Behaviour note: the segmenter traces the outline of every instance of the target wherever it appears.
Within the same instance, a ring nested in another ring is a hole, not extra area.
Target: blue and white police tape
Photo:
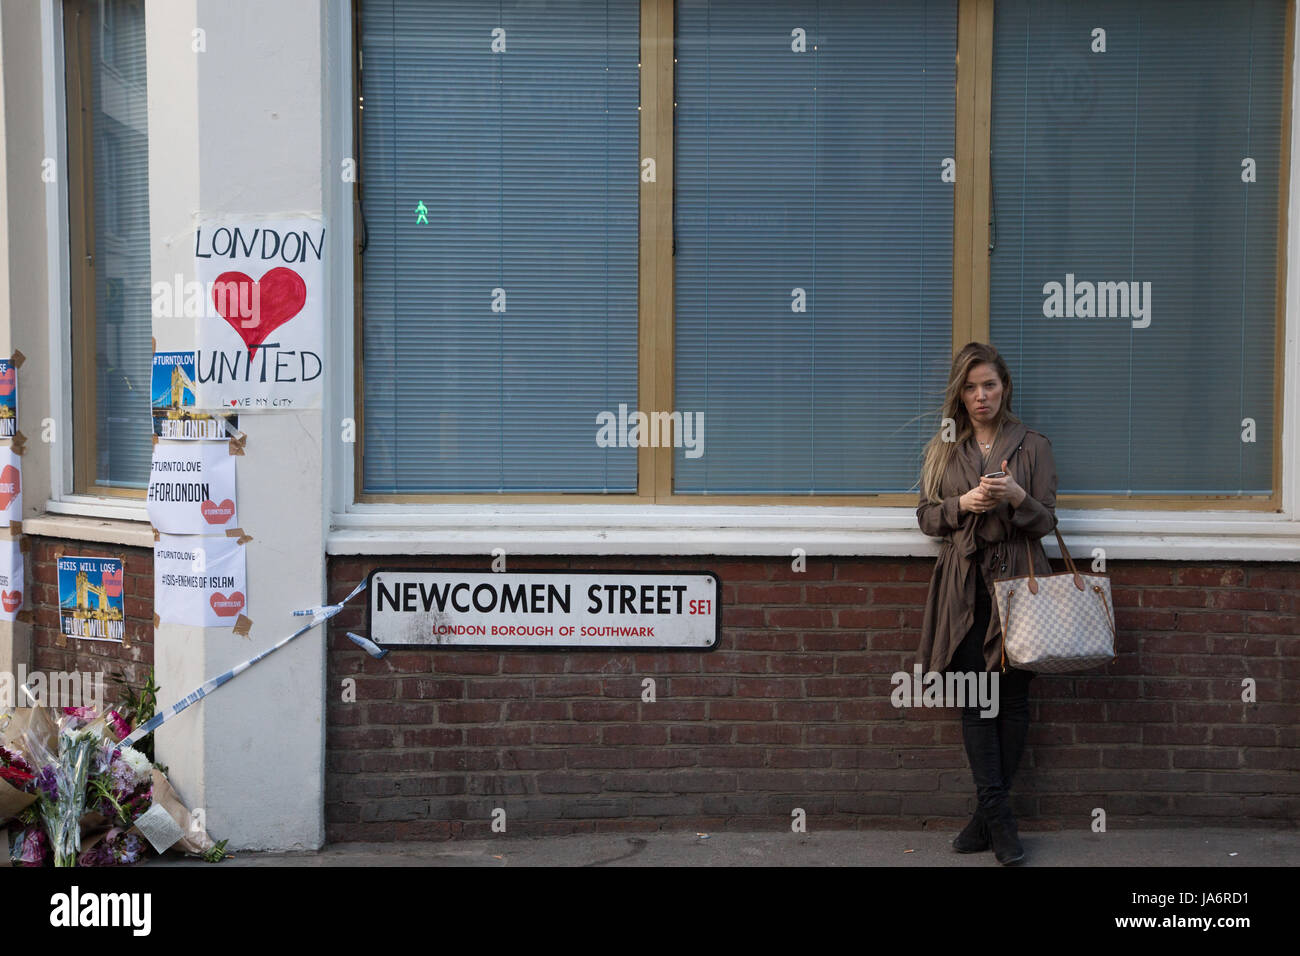
[[[139,726],[120,742],[125,746],[131,746],[161,725],[236,676],[284,646],[297,637],[337,614],[349,600],[367,587],[364,579],[339,603],[311,609],[305,613],[312,613],[312,620],[274,645],[216,677],[211,679],[170,707]],[[350,638],[374,657],[381,658],[388,654],[366,639],[349,634]],[[300,615],[305,612],[293,612]]]
[[[381,648],[368,639],[352,632],[347,632],[347,637],[364,650],[371,656],[377,659],[381,659],[389,654],[389,650]]]

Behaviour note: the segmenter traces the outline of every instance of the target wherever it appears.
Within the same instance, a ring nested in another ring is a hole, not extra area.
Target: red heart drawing
[[[299,274],[287,267],[277,267],[268,271],[256,282],[244,273],[235,271],[223,273],[215,280],[212,294],[215,308],[237,333],[249,348],[250,357],[255,355],[257,346],[264,342],[273,331],[295,317],[304,308],[306,297],[306,284]],[[252,315],[241,315],[246,308]]]
[[[22,603],[22,591],[4,591],[0,593],[0,603],[5,611],[11,613],[18,609]]]
[[[220,617],[230,617],[238,614],[244,605],[245,599],[242,592],[236,591],[231,593],[228,597],[219,592],[212,594],[210,598],[210,604],[214,612]]]
[[[235,507],[232,499],[225,499],[219,505],[210,500],[205,500],[200,506],[204,519],[211,524],[223,524],[227,522],[233,517]]]
[[[20,491],[20,471],[12,465],[6,465],[0,473],[0,509],[8,508],[18,495]]]
[[[116,571],[108,570],[104,570],[102,574],[102,583],[107,597],[118,597],[122,595],[123,587],[123,570],[119,567]]]
[[[14,368],[11,366],[0,372],[0,395],[8,395],[14,392],[16,372]]]

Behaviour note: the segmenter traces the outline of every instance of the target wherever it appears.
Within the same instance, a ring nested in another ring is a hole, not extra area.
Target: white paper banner
[[[12,521],[22,521],[21,457],[13,453],[11,445],[0,445],[0,521],[6,526]]]
[[[208,627],[232,627],[246,608],[246,564],[244,547],[229,537],[178,536],[161,533],[154,550],[155,610],[162,622]]]
[[[24,596],[24,561],[19,538],[8,540],[0,540],[0,621],[14,621],[23,604]]]
[[[196,277],[204,294],[204,313],[198,320],[195,380],[198,391],[196,406],[207,409],[232,409],[242,413],[278,409],[320,408],[322,403],[324,282],[323,273],[325,223],[314,219],[269,220],[244,218],[202,221],[195,235]]]
[[[146,504],[150,521],[158,531],[176,534],[210,534],[218,530],[236,527],[236,465],[226,445],[196,442],[174,445],[161,443],[154,446]]]

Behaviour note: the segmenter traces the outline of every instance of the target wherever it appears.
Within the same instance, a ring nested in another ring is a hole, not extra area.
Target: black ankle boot
[[[1023,861],[1025,854],[1018,837],[1017,824],[1008,802],[1003,802],[999,807],[990,813],[987,823],[990,841],[996,858],[1000,864],[1009,865]]]
[[[970,821],[952,842],[953,848],[960,853],[969,853],[987,851],[990,847],[989,832],[982,812],[977,808]]]

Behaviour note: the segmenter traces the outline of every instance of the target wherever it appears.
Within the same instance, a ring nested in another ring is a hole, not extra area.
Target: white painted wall
[[[172,281],[175,272],[194,280],[193,229],[200,215],[321,215],[322,23],[318,0],[150,0],[147,8],[151,210],[154,281]],[[235,848],[314,848],[323,845],[324,717],[324,634],[317,628],[270,657],[160,729],[157,755],[188,802],[205,810],[209,831]],[[229,631],[164,625],[156,631],[155,661],[165,703],[274,643],[303,623],[289,612],[325,602],[325,585],[320,411],[241,414],[240,428],[248,435],[245,457],[237,459],[240,524],[255,539],[247,545],[248,615],[254,622],[249,640]],[[178,330],[174,343],[158,334],[158,349],[193,347],[190,323]],[[192,52],[195,29],[204,30],[205,52]]]
[[[29,439],[21,470],[24,489],[24,520],[44,510],[44,490],[49,484],[49,449],[40,442],[40,424],[49,414],[48,325],[40,319],[47,314],[45,196],[56,188],[42,182],[43,136],[42,10],[37,3],[5,4],[0,7],[0,297],[0,355],[7,357],[19,349],[28,359],[18,373],[19,428]],[[15,672],[19,664],[31,666],[31,625],[0,623],[0,671]],[[25,606],[32,608],[29,594]]]

